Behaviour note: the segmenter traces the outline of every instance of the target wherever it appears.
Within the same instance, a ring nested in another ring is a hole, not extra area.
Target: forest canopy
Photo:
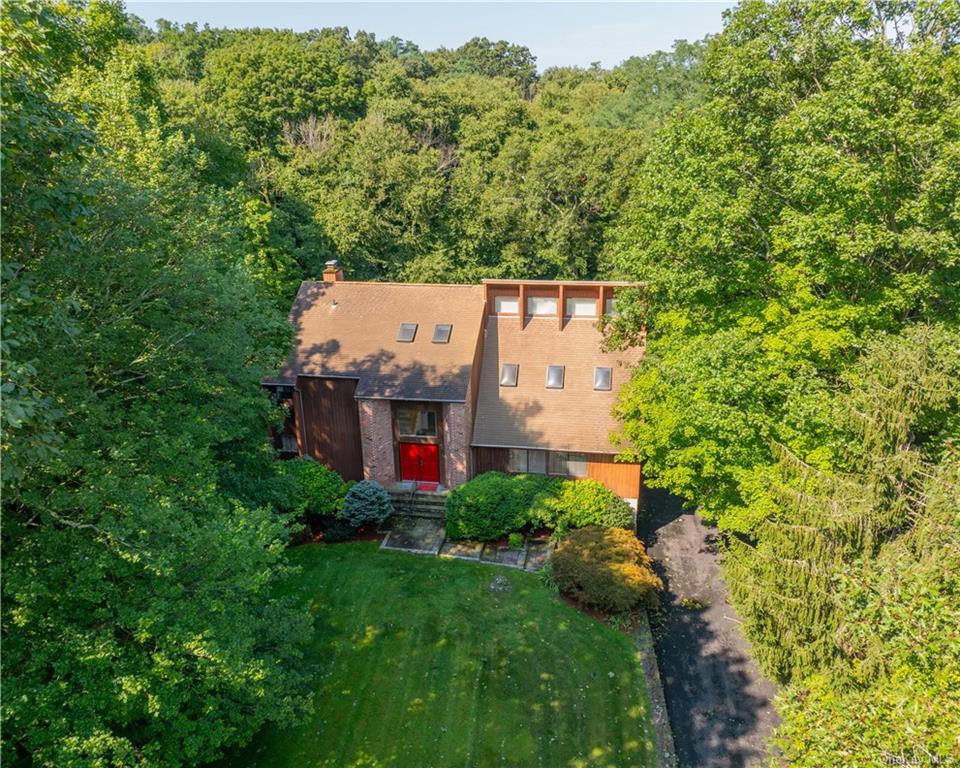
[[[644,287],[622,298],[608,344],[646,344],[646,356],[618,401],[624,457],[643,462],[646,480],[681,496],[723,534],[726,576],[758,661],[782,685],[780,745],[790,765],[869,764],[906,746],[960,759],[960,442],[960,8],[955,0],[742,1],[715,37],[604,67],[539,69],[523,44],[477,37],[456,48],[422,51],[414,42],[335,27],[304,32],[159,24],[150,29],[116,2],[12,0],[2,7],[3,425],[3,760],[41,765],[195,765],[216,757],[267,721],[292,720],[307,703],[298,646],[310,619],[270,596],[290,530],[290,489],[264,436],[280,416],[258,384],[283,359],[291,339],[285,316],[298,284],[336,257],[351,279],[468,283],[487,277],[632,280]]]

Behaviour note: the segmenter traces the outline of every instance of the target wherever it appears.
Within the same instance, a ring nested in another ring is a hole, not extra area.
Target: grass
[[[311,607],[317,622],[307,661],[317,668],[313,716],[291,729],[263,729],[247,749],[229,756],[223,763],[232,766],[297,766],[425,768],[507,766],[587,767],[654,765],[653,735],[642,672],[632,637],[577,612],[542,585],[535,575],[492,566],[380,551],[374,543],[356,542],[336,545],[307,544],[290,550],[289,557],[302,568],[289,589]],[[491,590],[491,582],[500,575],[509,584],[505,592]]]

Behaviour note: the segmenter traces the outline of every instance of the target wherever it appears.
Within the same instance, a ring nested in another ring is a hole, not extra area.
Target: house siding
[[[357,403],[354,398],[356,380],[300,376],[297,381],[292,404],[292,409],[299,452],[335,470],[347,479],[360,480],[363,476]]]
[[[396,478],[396,471],[391,403],[387,400],[375,400],[366,399],[358,401],[358,406],[364,478],[386,484],[394,482]]]
[[[448,487],[455,487],[467,481],[470,469],[469,430],[470,418],[468,403],[445,403],[443,410],[443,432],[444,470],[443,483]]]

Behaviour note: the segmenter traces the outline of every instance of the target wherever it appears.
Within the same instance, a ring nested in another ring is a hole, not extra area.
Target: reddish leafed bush
[[[630,610],[641,604],[654,608],[658,604],[657,594],[664,586],[652,570],[651,561],[643,545],[631,531],[618,528],[602,528],[591,526],[571,532],[558,547],[552,558],[552,576],[560,591],[586,606],[613,613]]]

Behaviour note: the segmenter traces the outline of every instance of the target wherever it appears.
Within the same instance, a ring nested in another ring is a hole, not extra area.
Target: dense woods
[[[477,38],[457,48],[423,52],[412,42],[334,28],[307,32],[209,29],[161,23],[152,30],[110,1],[51,4],[16,0],[3,4],[3,759],[13,765],[194,765],[248,739],[261,723],[295,718],[305,703],[298,650],[310,620],[270,596],[295,506],[289,473],[279,472],[263,435],[278,416],[257,382],[283,359],[290,335],[284,318],[297,284],[337,257],[352,279],[465,282],[487,277],[643,280],[646,288],[623,300],[609,343],[630,343],[645,332],[648,356],[619,400],[625,453],[644,462],[647,480],[682,496],[723,532],[726,575],[758,660],[781,683],[782,759],[794,765],[865,765],[912,747],[960,758],[960,414],[960,8],[956,2],[742,2],[715,38],[603,68],[537,70],[534,56],[519,44]]]

